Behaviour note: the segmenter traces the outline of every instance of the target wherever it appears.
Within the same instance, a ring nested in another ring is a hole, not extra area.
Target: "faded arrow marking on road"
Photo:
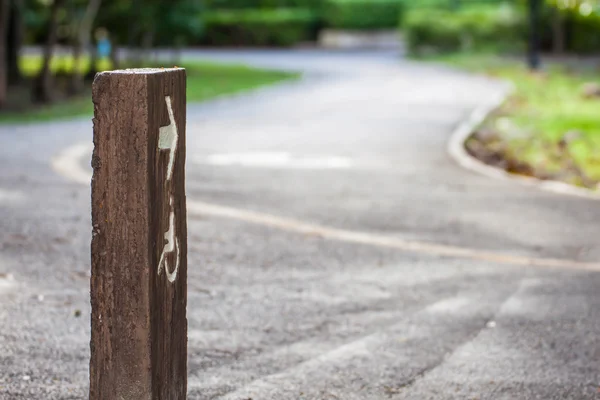
[[[345,242],[389,248],[415,253],[467,259],[514,265],[548,268],[557,268],[593,271],[600,271],[600,263],[578,261],[563,259],[526,257],[456,246],[406,240],[394,237],[366,232],[354,231],[324,226],[295,219],[229,207],[188,199],[187,204],[188,216],[211,216],[232,219],[301,234],[319,236],[327,239]],[[84,145],[76,145],[66,149],[52,160],[52,165],[55,170],[69,180],[83,184],[90,185],[92,173],[82,168],[82,162],[85,157],[91,157],[92,147]]]

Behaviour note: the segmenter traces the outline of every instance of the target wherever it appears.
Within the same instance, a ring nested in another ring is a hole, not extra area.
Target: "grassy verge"
[[[291,73],[258,69],[240,65],[234,65],[203,62],[186,62],[181,65],[187,69],[187,97],[188,103],[204,101],[221,95],[232,94],[279,82],[290,79],[296,79],[300,75]],[[89,87],[86,92],[80,96],[62,99],[54,104],[43,106],[29,106],[18,112],[14,111],[0,112],[0,123],[19,122],[35,122],[90,115],[94,112],[92,106]],[[41,62],[40,57],[27,57],[22,59],[21,64],[22,70],[26,76],[34,76],[39,70]],[[52,67],[55,72],[65,71],[72,71],[73,65],[71,58],[59,58],[54,60]],[[29,90],[14,90],[12,95],[25,97],[29,97]],[[99,66],[104,70],[110,69],[108,62]],[[87,70],[90,66],[84,64],[82,69]]]
[[[600,75],[594,66],[581,63],[576,67],[555,61],[546,63],[543,72],[534,74],[528,71],[523,59],[501,58],[497,56],[470,54],[456,54],[428,59],[507,80],[514,84],[515,93],[504,106],[488,120],[468,145],[472,150],[485,145],[484,153],[503,159],[499,163],[511,172],[536,176],[543,179],[558,179],[580,186],[597,188],[600,177],[600,92],[595,96],[583,96],[584,87],[600,85]]]

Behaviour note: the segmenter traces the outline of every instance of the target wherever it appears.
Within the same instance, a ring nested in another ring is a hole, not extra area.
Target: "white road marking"
[[[311,384],[307,380],[319,375],[326,376],[332,376],[350,365],[360,365],[367,366],[376,362],[389,346],[399,346],[408,353],[401,352],[397,357],[405,357],[410,354],[409,349],[414,346],[412,342],[423,339],[424,335],[431,335],[429,331],[415,327],[406,321],[401,321],[371,334],[333,348],[326,352],[322,352],[315,357],[311,358],[275,373],[259,377],[252,381],[243,384],[237,389],[221,397],[222,400],[229,400],[275,398],[286,391],[285,385]],[[189,387],[194,389],[201,390],[211,383],[204,379],[200,380],[195,376],[190,376]],[[469,298],[466,303],[470,306],[466,311],[470,315],[475,315],[487,308]],[[441,328],[446,332],[452,331],[462,323],[457,320],[452,319],[447,322],[438,324],[437,328]],[[428,319],[427,315],[431,306],[419,311],[413,315],[413,318],[423,318]],[[437,303],[451,302],[455,299],[446,299]]]
[[[218,166],[235,166],[261,168],[311,169],[344,169],[351,168],[353,164],[352,160],[344,157],[329,155],[293,155],[287,152],[251,152],[247,153],[231,153],[213,154],[206,157],[196,157],[195,162],[201,164],[206,164]]]
[[[456,258],[462,258],[502,264],[549,268],[562,268],[578,270],[600,271],[600,263],[594,262],[584,262],[565,259],[525,257],[455,246],[406,240],[396,237],[364,232],[333,228],[289,218],[202,202],[194,200],[188,198],[187,205],[188,216],[210,216],[227,218],[302,234],[319,236],[327,239],[351,243],[398,249],[403,251]],[[63,168],[56,170],[66,177],[76,181],[82,181],[89,184],[91,172],[87,172],[81,167],[82,157],[90,156],[91,150],[84,154],[67,148],[58,158],[58,164]],[[73,159],[77,154],[79,158]]]
[[[15,202],[22,201],[25,197],[23,193],[22,192],[3,189],[0,188],[0,202],[6,203],[7,202]]]
[[[78,144],[67,148],[51,160],[51,164],[54,170],[66,178],[74,182],[88,185],[91,184],[92,174],[92,168],[84,169],[80,164],[85,157],[89,157],[91,159],[93,148],[93,144]]]
[[[16,284],[14,277],[12,274],[0,274],[0,292],[6,291],[11,288],[15,286]]]
[[[454,313],[460,311],[470,304],[474,300],[466,297],[455,297],[453,298],[447,298],[439,301],[428,306],[425,310],[426,312],[436,314],[449,314]]]
[[[396,249],[410,252],[449,257],[470,259],[496,263],[526,266],[554,268],[565,268],[595,271],[600,271],[600,263],[590,262],[584,262],[562,259],[525,257],[455,246],[406,240],[396,237],[376,234],[368,232],[353,231],[323,226],[283,217],[206,203],[198,201],[188,200],[188,215],[204,216],[208,215],[237,220],[307,235],[312,235],[338,241]]]

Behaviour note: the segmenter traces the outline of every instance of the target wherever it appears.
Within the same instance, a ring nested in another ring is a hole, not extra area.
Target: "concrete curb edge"
[[[447,144],[447,152],[454,161],[462,167],[475,173],[495,179],[505,180],[551,192],[561,194],[596,200],[600,200],[600,194],[584,188],[579,188],[569,184],[557,181],[543,180],[531,177],[521,176],[511,174],[499,168],[488,165],[469,154],[465,147],[465,143],[479,125],[483,123],[492,112],[499,108],[514,91],[514,87],[510,83],[505,83],[503,89],[489,100],[489,101],[474,109],[468,117],[462,122],[458,126],[452,133],[450,139]]]

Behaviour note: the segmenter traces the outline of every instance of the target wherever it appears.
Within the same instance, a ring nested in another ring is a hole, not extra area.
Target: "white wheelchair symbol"
[[[175,235],[175,214],[172,194],[169,198],[169,205],[171,209],[169,217],[169,229],[164,235],[165,242],[159,262],[158,267],[158,275],[160,275],[164,269],[169,282],[173,283],[176,279],[180,263],[180,251],[179,240]],[[173,175],[174,163],[176,154],[178,139],[178,133],[171,102],[170,96],[166,96],[165,99],[169,116],[170,124],[159,128],[158,149],[169,151],[169,158],[167,168],[167,182],[171,181]],[[167,255],[176,252],[176,262],[173,270],[171,271],[167,257]]]

